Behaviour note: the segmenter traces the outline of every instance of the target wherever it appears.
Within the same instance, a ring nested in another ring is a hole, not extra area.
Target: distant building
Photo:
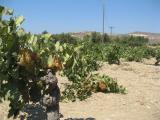
[[[92,35],[90,34],[94,31],[87,31],[85,32],[70,32],[69,34],[74,37],[77,37],[82,39],[83,37],[87,35]]]
[[[132,32],[134,33],[129,33],[128,35],[137,37],[140,36],[138,37],[143,37],[148,38],[148,34],[143,32]]]
[[[138,37],[138,36],[146,38],[148,38],[149,42],[149,44],[160,44],[160,33],[156,33],[142,32],[132,32],[134,33],[130,33],[127,35]]]

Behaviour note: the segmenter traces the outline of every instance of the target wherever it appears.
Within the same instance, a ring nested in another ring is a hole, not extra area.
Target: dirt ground
[[[72,103],[71,102],[67,103],[60,103],[61,110],[60,110],[64,117],[60,119],[63,120],[117,120],[160,120],[160,66],[154,66],[154,60],[147,60],[142,63],[132,62],[122,62],[122,64],[118,66],[119,65],[109,65],[105,63],[99,71],[97,71],[98,73],[108,75],[111,77],[116,78],[119,84],[121,84],[126,87],[128,92],[126,95],[116,94],[109,94],[97,93],[92,95],[91,97],[84,101],[79,101]],[[7,102],[0,104],[0,120],[8,120],[6,119],[7,111]],[[65,83],[66,79],[59,77],[60,85],[61,86],[63,85],[60,83]]]

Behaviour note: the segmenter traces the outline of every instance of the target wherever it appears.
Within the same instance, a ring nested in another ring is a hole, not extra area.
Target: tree
[[[103,37],[103,42],[106,43],[110,42],[110,38],[106,32]]]
[[[94,43],[101,43],[102,39],[102,35],[100,33],[94,32],[91,34],[91,40],[90,41]]]

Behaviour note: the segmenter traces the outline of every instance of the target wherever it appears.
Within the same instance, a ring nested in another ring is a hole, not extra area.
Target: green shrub
[[[52,39],[55,43],[59,41],[61,43],[66,43],[73,44],[77,44],[78,42],[78,38],[74,37],[73,38],[70,34],[64,33],[60,34],[56,34],[52,35]]]
[[[157,66],[160,62],[160,48],[157,48],[156,51],[156,56],[155,54],[156,60],[155,66],[156,64]]]
[[[103,76],[97,75],[99,76],[95,76],[93,77],[94,81],[99,81],[97,82],[101,81],[105,83],[107,89],[105,89],[107,90],[103,92],[110,93],[123,93],[123,94],[127,92],[125,87],[121,86],[123,85],[118,85],[117,81],[115,80],[117,79],[114,79],[108,76],[104,75]]]
[[[97,43],[95,44],[99,43],[103,43],[101,42],[105,43],[109,43],[110,42],[110,38],[106,32],[103,36],[101,33],[97,32],[92,32],[91,35],[87,35],[83,37],[83,40],[86,41],[90,41],[92,43]]]
[[[67,100],[76,101],[77,97],[79,100],[83,100],[85,99],[92,95],[93,92],[97,92],[112,93],[120,93],[125,94],[127,92],[126,88],[121,85],[118,85],[117,81],[115,79],[111,78],[110,77],[105,75],[102,76],[95,74],[93,75],[91,75],[88,77],[82,82],[78,84],[72,83],[74,84],[69,85],[66,85],[66,89],[62,92],[62,96],[61,99],[63,100]],[[101,92],[100,88],[102,89],[100,85],[98,84],[101,82],[103,82],[105,89],[102,91]]]
[[[90,41],[94,43],[101,43],[102,42],[102,38],[101,34],[97,32],[93,32],[91,35]]]
[[[143,48],[144,52],[144,56],[143,57],[148,59],[154,57],[155,57],[156,53],[156,50],[153,48],[149,47],[145,47]]]
[[[148,39],[143,37],[139,37],[129,36],[121,36],[123,37],[119,37],[115,39],[116,42],[120,44],[125,45],[132,47],[140,46],[144,46],[148,44]]]
[[[109,46],[108,47],[105,52],[106,52],[106,60],[107,60],[109,64],[118,64],[119,66],[120,62],[120,59],[119,61],[120,57],[120,47],[118,45],[114,44]]]
[[[132,61],[141,62],[143,58],[144,52],[143,50],[138,47],[134,47],[136,48],[128,48],[126,52],[125,53],[125,57],[127,61]]]

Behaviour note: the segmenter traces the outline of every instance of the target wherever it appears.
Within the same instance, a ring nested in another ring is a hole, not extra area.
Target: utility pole
[[[103,17],[102,28],[103,39],[102,37],[102,44],[104,42],[104,38],[105,28],[105,5],[104,0],[102,2],[103,13]]]
[[[112,37],[114,26],[110,26],[109,29],[110,27],[110,34]]]

